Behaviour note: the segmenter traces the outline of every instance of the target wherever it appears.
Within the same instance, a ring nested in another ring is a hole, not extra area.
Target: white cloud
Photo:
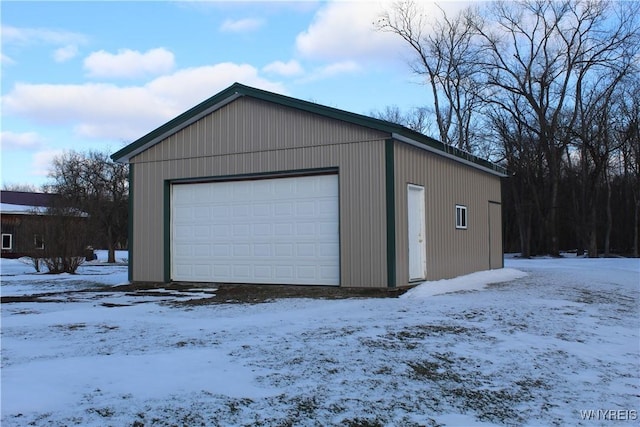
[[[341,74],[350,74],[355,73],[361,70],[361,67],[354,61],[343,61],[334,63],[315,69],[307,76],[301,79],[302,82],[309,82],[334,77]]]
[[[0,63],[3,65],[10,66],[8,65],[13,65],[16,63],[12,58],[8,56],[3,53],[1,53],[0,56]]]
[[[56,62],[64,62],[76,56],[78,52],[78,46],[85,44],[89,41],[86,36],[82,34],[63,30],[56,30],[44,28],[22,28],[10,26],[3,26],[0,28],[3,44],[18,46],[41,45],[51,45],[60,47],[53,51],[52,56]],[[2,62],[6,64],[6,60],[3,54]]]
[[[264,24],[264,20],[256,18],[246,18],[244,19],[235,20],[229,19],[225,20],[220,27],[220,31],[225,32],[245,32],[254,31],[260,28]]]
[[[296,37],[296,49],[301,56],[309,59],[325,61],[344,61],[348,60],[367,61],[384,61],[397,60],[404,61],[413,53],[400,36],[390,32],[377,30],[376,25],[384,11],[393,11],[394,2],[382,0],[374,1],[336,1],[327,3],[319,9],[309,27]],[[441,16],[441,7],[450,17],[473,3],[469,1],[419,1],[415,3],[424,18],[425,27],[424,32],[428,33],[434,18]]]
[[[40,146],[43,142],[41,137],[36,132],[29,132],[19,133],[8,131],[2,131],[0,134],[0,144],[3,150],[20,149],[31,149]]]
[[[387,60],[391,57],[397,56],[399,50],[404,48],[400,38],[389,33],[377,31],[374,25],[385,7],[391,7],[391,3],[371,2],[331,2],[319,10],[307,30],[299,34],[296,39],[296,48],[301,55],[307,58],[326,61],[364,60],[369,59]]]
[[[59,126],[73,125],[76,134],[86,137],[113,139],[119,141],[129,141],[137,139],[158,126],[237,81],[241,83],[276,92],[285,93],[283,86],[260,77],[256,68],[245,64],[223,63],[214,65],[180,70],[170,75],[159,77],[142,86],[120,86],[113,84],[86,84],[66,85],[18,83],[9,93],[2,98],[3,113],[23,116],[37,123]]]
[[[52,162],[55,158],[64,154],[64,150],[60,149],[51,149],[47,150],[39,151],[33,154],[32,160],[31,175],[38,176],[47,176],[52,168]]]
[[[272,82],[259,76],[257,69],[248,64],[220,63],[214,65],[183,69],[171,75],[159,77],[144,87],[156,97],[166,100],[170,103],[175,114],[180,113],[184,110],[206,99],[235,82],[237,82],[275,92],[284,93],[284,88],[281,84]]]
[[[73,58],[78,54],[78,47],[75,45],[69,45],[56,49],[53,54],[54,60],[57,62],[64,62]]]
[[[351,73],[360,70],[358,64],[353,61],[343,61],[337,63],[331,64],[322,68],[321,73],[322,75],[327,77],[334,76],[338,74],[347,73]]]
[[[277,61],[273,62],[263,67],[263,71],[269,73],[275,74],[283,76],[288,77],[299,75],[303,73],[304,71],[302,67],[297,60],[291,60],[287,62]]]
[[[0,30],[2,35],[3,43],[14,44],[23,44],[21,45],[31,44],[75,45],[87,43],[87,37],[79,33],[62,30],[56,30],[44,28],[22,28],[3,25]]]
[[[165,73],[171,71],[175,65],[173,53],[163,48],[155,48],[143,53],[128,49],[120,49],[116,55],[103,50],[91,53],[84,61],[84,67],[88,72],[89,76],[94,77],[130,78],[141,77],[147,75],[156,75]]]

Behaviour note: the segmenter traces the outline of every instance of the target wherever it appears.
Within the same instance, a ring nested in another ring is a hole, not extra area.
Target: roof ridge
[[[502,176],[508,175],[506,169],[496,164],[450,145],[396,123],[336,108],[249,86],[236,82],[230,86],[186,111],[111,155],[112,160],[119,162],[124,162],[170,135],[189,125],[205,115],[210,113],[242,96],[248,96],[335,119],[389,133],[391,137],[399,135],[431,151],[466,162]]]

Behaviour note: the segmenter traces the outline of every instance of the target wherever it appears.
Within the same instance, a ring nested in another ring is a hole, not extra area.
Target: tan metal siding
[[[131,159],[134,164],[134,212],[133,281],[164,281],[164,222],[163,201],[165,180],[186,179],[335,167],[339,168],[341,279],[341,286],[372,287],[386,286],[386,230],[384,179],[384,139],[387,135],[373,130],[248,98],[241,98],[201,119]]]
[[[453,277],[491,268],[489,257],[489,201],[500,201],[500,178],[409,145],[395,142],[394,147],[396,221],[396,278],[399,285],[408,284],[407,197],[407,183],[425,186],[427,256],[427,281]],[[455,227],[455,204],[467,206],[468,226],[467,230],[460,230]]]
[[[243,97],[204,117],[136,156],[134,161],[139,162],[189,158],[206,156],[244,153],[336,144],[384,138],[384,134],[373,130],[255,99]]]

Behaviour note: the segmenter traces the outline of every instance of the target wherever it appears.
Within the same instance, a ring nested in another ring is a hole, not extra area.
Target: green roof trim
[[[125,147],[111,155],[112,160],[119,162],[126,162],[132,157],[145,150],[165,138],[208,114],[242,96],[246,96],[320,115],[326,117],[389,133],[391,137],[412,145],[459,160],[501,176],[507,176],[507,170],[498,165],[448,145],[398,124],[367,116],[346,111],[251,87],[239,83],[235,83],[229,87],[183,113]]]

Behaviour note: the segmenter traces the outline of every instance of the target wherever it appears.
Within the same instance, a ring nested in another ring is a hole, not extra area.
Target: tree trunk
[[[554,257],[559,257],[560,255],[558,233],[557,227],[558,219],[558,208],[559,178],[557,173],[552,173],[551,191],[550,202],[551,203],[548,222],[548,229],[550,246],[549,251],[550,255]]]
[[[107,228],[108,251],[108,263],[114,263],[116,262],[115,257],[115,246],[113,240],[113,233],[111,224],[109,224]]]
[[[520,241],[521,257],[526,258],[531,258],[531,231],[530,222],[525,220],[522,216],[518,220],[518,224],[520,236]]]
[[[606,186],[606,222],[605,226],[604,249],[604,256],[606,257],[610,256],[610,240],[612,228],[612,219],[611,196],[611,183],[608,172],[605,166],[604,171]]]
[[[589,226],[590,230],[589,231],[588,254],[589,258],[598,258],[597,235],[597,204],[594,202],[591,207]]]
[[[517,178],[512,178],[510,181],[510,187],[513,197],[513,206],[515,211],[519,234],[521,258],[530,258],[531,254],[531,223],[530,218],[531,216],[530,209],[526,209],[522,200],[522,195],[518,190],[516,183]]]
[[[639,254],[638,247],[639,221],[640,211],[640,199],[636,197],[635,209],[634,216],[634,229],[633,252],[633,256],[638,258]]]

